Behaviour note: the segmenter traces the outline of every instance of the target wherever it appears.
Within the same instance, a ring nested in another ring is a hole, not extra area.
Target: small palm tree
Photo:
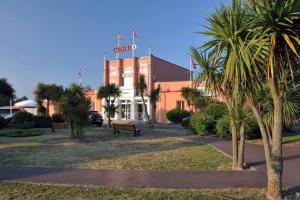
[[[194,112],[192,111],[195,110],[195,106],[197,97],[199,97],[201,94],[202,93],[195,88],[187,87],[182,87],[181,91],[181,95],[186,101],[189,108],[190,112]]]
[[[115,106],[115,102],[117,98],[121,95],[121,92],[119,88],[116,84],[112,83],[114,84],[110,84],[103,86],[101,86],[98,91],[98,98],[101,99],[105,99],[105,103],[104,108],[108,118],[108,121],[109,127],[113,127],[111,125],[111,117],[115,115],[117,108],[117,106]]]
[[[145,98],[144,97],[147,91],[147,85],[145,80],[145,76],[144,75],[140,75],[139,80],[137,86],[140,96],[141,96],[145,111],[145,114],[150,128],[152,128],[153,127],[151,122],[150,117],[148,113],[147,107],[145,102]]]
[[[159,97],[160,93],[160,91],[161,89],[159,84],[158,87],[156,89],[152,90],[149,97],[150,97],[150,101],[153,106],[154,113],[153,116],[153,120],[155,124],[156,121],[155,116],[156,112],[157,102],[159,101],[160,95]]]
[[[85,88],[80,85],[73,83],[67,88],[63,91],[63,93],[57,103],[58,105],[59,112],[63,114],[65,120],[69,122],[71,126],[71,138],[80,139],[84,138],[84,128],[88,123],[89,117],[88,119],[91,103],[90,99],[85,97],[84,92],[85,94]]]

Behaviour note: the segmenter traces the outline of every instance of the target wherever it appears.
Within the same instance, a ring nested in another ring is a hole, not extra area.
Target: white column
[[[150,119],[152,119],[152,113],[150,104],[150,100],[151,99],[147,98],[147,108]]]
[[[136,108],[135,107],[135,101],[133,98],[131,101],[131,118],[132,120],[136,120],[135,117],[136,117],[135,112]]]

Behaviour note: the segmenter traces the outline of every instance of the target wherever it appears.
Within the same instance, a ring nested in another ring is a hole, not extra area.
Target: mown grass
[[[59,199],[63,200],[67,199],[88,200],[148,200],[180,200],[195,199],[208,200],[249,199],[264,199],[265,195],[263,189],[221,189],[207,190],[209,189],[201,190],[173,190],[151,189],[116,188],[91,187],[75,186],[49,185],[18,183],[0,183],[0,200],[40,200]]]
[[[294,132],[296,133],[286,134],[283,136],[283,143],[289,143],[296,142],[300,142],[300,132]]]
[[[44,131],[43,131],[36,129],[19,129],[15,130],[4,130],[0,131],[0,137],[28,137],[39,136],[44,134]]]
[[[11,138],[5,137],[0,142],[0,165],[17,166],[59,167],[91,168],[96,169],[129,169],[152,170],[175,170],[212,171],[230,169],[230,158],[221,153],[208,145],[200,145],[195,143],[177,139],[176,137],[185,134],[182,130],[157,129],[148,131],[144,130],[142,137],[134,137],[130,134],[113,135],[110,129],[87,130],[85,142],[70,139],[68,131],[62,130],[52,133],[49,131],[44,135],[27,138]]]
[[[294,132],[292,133],[287,133],[283,134],[282,141],[283,144],[292,143],[296,143],[300,142],[300,132]],[[258,144],[262,145],[263,143],[262,139],[256,139],[252,140],[248,140],[248,142],[256,144]]]

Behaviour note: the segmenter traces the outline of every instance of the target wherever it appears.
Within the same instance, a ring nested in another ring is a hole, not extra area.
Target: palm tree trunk
[[[156,106],[153,106],[153,123],[156,123]]]
[[[146,106],[144,97],[142,94],[141,96],[143,103],[146,115],[149,126],[149,128],[153,128],[152,127],[149,115],[148,114],[147,106]]]
[[[272,145],[272,153],[270,147],[270,142],[268,137],[266,128],[262,118],[259,114],[258,110],[257,109],[254,105],[253,103],[249,103],[250,107],[254,114],[257,120],[261,133],[263,139],[264,149],[265,154],[267,171],[268,181],[268,185],[267,198],[271,200],[281,200],[282,184],[282,157],[279,158],[274,156],[277,152],[277,156],[282,152],[277,150],[276,150],[274,155],[274,151],[273,149],[277,147],[275,146],[274,145],[274,140],[273,138]],[[275,111],[275,106],[274,109],[274,123],[275,121],[275,117],[277,120],[279,116],[276,116]],[[275,123],[273,127],[276,126]],[[278,148],[278,144],[276,144],[277,146]],[[274,132],[274,127],[273,130]],[[281,142],[280,145],[281,147]]]
[[[75,137],[74,129],[74,125],[73,120],[70,121],[71,131],[71,138],[74,139]]]
[[[110,95],[108,98],[108,122],[109,128],[113,127],[111,125],[111,106]]]
[[[241,170],[245,169],[244,168],[244,158],[245,142],[245,127],[243,122],[240,126],[239,132],[240,134],[239,151],[238,152],[238,161],[237,168]]]
[[[46,107],[47,105],[46,113],[48,117],[49,115],[49,111],[50,103],[48,99],[47,100],[47,104]]]
[[[238,152],[237,135],[237,129],[236,124],[232,117],[232,107],[230,103],[228,98],[225,97],[225,95],[222,95],[222,96],[224,100],[226,105],[229,112],[230,120],[230,124],[232,139],[231,137],[232,143],[232,169],[235,170],[237,169],[238,157]]]
[[[267,195],[269,199],[280,199],[282,198],[281,193],[282,195],[282,172],[283,168],[282,151],[282,139],[283,117],[283,102],[276,87],[274,80],[271,78],[269,82],[270,89],[273,100],[274,108],[274,120],[272,130],[272,148],[271,152],[272,156],[272,168],[268,176],[268,191]]]
[[[238,157],[238,152],[237,135],[237,129],[235,121],[232,119],[230,119],[230,123],[232,136],[232,161],[233,159],[232,164],[232,169],[235,170],[237,169]]]

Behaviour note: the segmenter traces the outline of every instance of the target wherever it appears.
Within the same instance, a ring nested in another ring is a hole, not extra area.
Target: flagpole
[[[117,37],[117,41],[118,41],[117,46],[119,49],[120,45],[120,40],[119,36],[120,34],[118,32]],[[116,53],[116,59],[119,59],[119,53],[120,52]]]
[[[190,54],[190,85],[192,88],[192,57]]]
[[[134,36],[135,32],[133,29],[132,33],[132,37],[133,45],[132,43],[133,47],[132,52],[132,57],[136,56],[135,55],[135,47],[134,49],[135,41],[135,34]]]
[[[149,44],[148,51],[148,55],[151,56],[151,46]]]

